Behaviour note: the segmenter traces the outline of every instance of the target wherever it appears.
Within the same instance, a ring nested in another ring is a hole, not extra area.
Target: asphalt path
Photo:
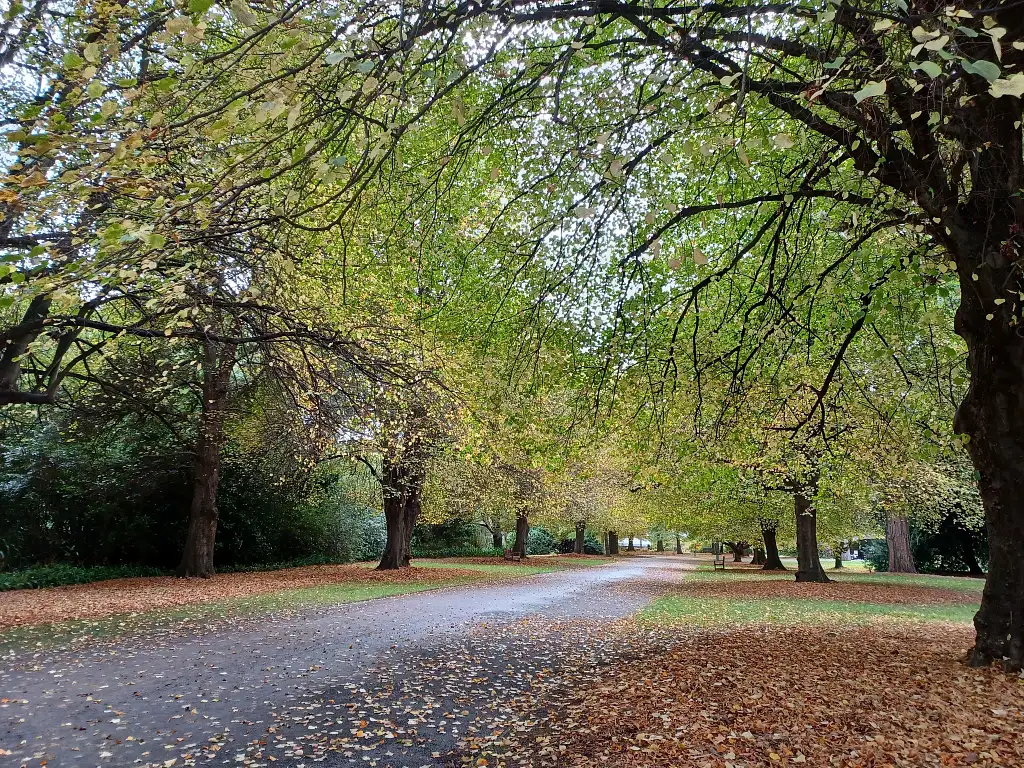
[[[599,670],[602,664],[622,663],[628,651],[606,639],[605,628],[636,611],[678,578],[686,563],[674,556],[625,557],[613,564],[560,571],[489,585],[459,587],[276,615],[230,620],[163,633],[147,633],[65,649],[24,650],[4,658],[0,679],[0,765],[20,766],[357,765],[385,768],[414,768],[473,764],[474,738],[530,729],[543,733],[545,711],[526,718],[537,690],[579,683],[580,670]],[[532,764],[533,757],[558,749],[537,736],[537,755],[510,755],[510,763]]]

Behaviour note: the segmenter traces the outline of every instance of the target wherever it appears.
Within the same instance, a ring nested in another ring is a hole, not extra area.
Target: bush
[[[889,556],[887,544],[885,539],[868,539],[861,542],[860,552],[864,560],[874,571],[881,572],[888,572]]]
[[[412,552],[413,558],[445,558],[468,557],[503,557],[503,550],[499,548],[459,547],[432,549],[426,549],[414,547]]]
[[[169,572],[158,568],[139,566],[86,567],[58,564],[59,565],[42,566],[6,573],[0,573],[0,591],[52,587],[75,584],[80,584],[111,579],[169,575]]]
[[[539,527],[535,527],[530,529],[527,541],[527,555],[534,555],[549,554],[557,551],[557,544],[555,539],[545,528]]]
[[[603,544],[588,531],[584,537],[584,554],[599,555],[604,554]],[[564,538],[557,542],[556,548],[559,553],[566,554],[573,553],[575,546],[575,536]]]
[[[437,551],[448,550],[477,549],[476,540],[476,524],[462,519],[454,519],[437,524],[431,524],[421,523],[416,525],[413,532],[412,545],[414,551]]]

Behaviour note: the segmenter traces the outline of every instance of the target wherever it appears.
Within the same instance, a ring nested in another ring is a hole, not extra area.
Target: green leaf
[[[192,13],[199,15],[203,14],[213,6],[215,0],[189,0],[188,6],[188,10]]]
[[[857,104],[866,99],[881,95],[886,92],[886,80],[881,81],[870,81],[862,88],[854,94]]]
[[[1024,95],[1024,73],[1016,73],[1012,77],[998,79],[992,83],[989,91],[992,96],[998,98],[1004,96],[1010,96],[1020,98]]]
[[[1001,76],[1001,68],[996,64],[986,60],[971,61],[963,59],[963,71],[983,77],[990,83],[994,83]]]
[[[930,77],[933,78],[939,77],[942,73],[941,67],[936,63],[932,61],[924,61],[912,65],[911,68],[916,71],[921,71]]]

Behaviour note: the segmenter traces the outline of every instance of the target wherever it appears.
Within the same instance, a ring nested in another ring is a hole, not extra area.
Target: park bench
[[[514,562],[520,562],[522,558],[520,554],[510,549],[506,549],[504,552],[504,559]]]
[[[713,569],[716,570],[720,569],[725,570],[725,562],[726,564],[725,555],[725,551],[718,553],[714,553]]]

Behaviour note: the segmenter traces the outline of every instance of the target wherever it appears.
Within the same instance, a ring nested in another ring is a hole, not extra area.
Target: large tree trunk
[[[607,540],[606,553],[610,555],[619,555],[619,550],[618,535],[616,531],[610,530],[607,534]]]
[[[675,553],[680,555],[683,554],[680,534],[679,536],[678,532],[675,536]]]
[[[193,493],[187,537],[182,557],[176,572],[178,576],[210,578],[215,573],[213,559],[218,518],[217,497],[221,464],[221,452],[225,439],[226,410],[231,373],[235,362],[235,346],[206,340],[204,344],[202,403],[193,474]]]
[[[766,555],[763,570],[786,570],[780,558],[777,542],[777,527],[774,525],[767,526],[762,524],[761,528],[763,540],[765,544],[765,553]]]
[[[657,552],[663,552],[665,548],[664,547],[663,535],[659,533],[657,537],[656,548]]]
[[[517,516],[516,521],[515,540],[512,549],[513,552],[519,555],[523,558],[527,558],[527,546],[530,527],[529,523],[528,514],[524,512],[520,512]]]
[[[573,550],[575,554],[585,554],[585,539],[586,521],[578,521],[575,525],[575,537]]]
[[[631,534],[628,539],[627,551],[635,551],[634,538]]]
[[[816,512],[806,490],[801,489],[794,492],[798,558],[798,568],[796,575],[796,582],[815,582],[826,583],[830,581],[820,563],[816,524]]]
[[[415,457],[394,460],[385,458],[382,463],[381,474],[386,531],[386,545],[376,570],[393,570],[411,566],[411,545],[414,528],[421,509],[423,478],[423,469]]]
[[[492,541],[494,549],[502,549],[504,545],[503,533],[500,529],[492,531]]]
[[[978,484],[984,507],[989,546],[989,568],[981,606],[975,617],[976,641],[968,660],[975,667],[999,660],[1011,671],[1024,667],[1024,502],[1024,335],[1021,331],[1021,256],[1024,251],[1024,200],[1019,193],[1024,184],[1024,152],[1020,122],[1022,118],[1022,100],[1008,97],[992,98],[983,92],[974,98],[972,130],[971,181],[969,198],[931,229],[956,259],[961,301],[955,316],[955,330],[967,343],[970,386],[955,416],[954,429],[969,436],[967,447],[979,477]],[[1020,12],[1006,9],[1004,18],[1016,20]]]
[[[22,371],[20,360],[43,330],[40,324],[48,317],[51,304],[50,294],[41,294],[34,297],[27,307],[20,326],[31,327],[35,329],[14,336],[5,342],[0,342],[0,405],[21,402],[20,395],[18,391],[19,381]]]
[[[888,548],[888,571],[892,573],[917,573],[913,559],[910,544],[909,522],[906,516],[896,516],[887,518],[886,525],[886,540]]]
[[[725,542],[726,546],[733,552],[733,561],[738,563],[742,562],[743,555],[747,546],[746,542]]]
[[[766,561],[766,557],[765,550],[758,546],[754,546],[753,551],[753,556],[751,561],[751,565],[758,565],[763,566]]]

